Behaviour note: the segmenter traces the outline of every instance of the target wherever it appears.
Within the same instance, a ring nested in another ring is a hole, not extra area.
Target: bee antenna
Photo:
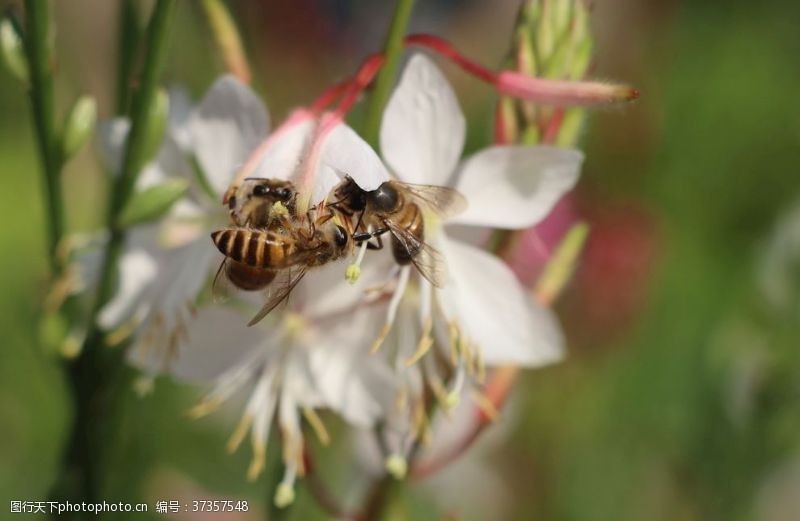
[[[270,178],[260,177],[247,177],[243,179],[245,180],[243,181],[260,180],[267,180]]]

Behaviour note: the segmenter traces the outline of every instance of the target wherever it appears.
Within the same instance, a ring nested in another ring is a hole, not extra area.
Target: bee
[[[407,184],[395,180],[385,181],[374,191],[364,191],[349,176],[334,189],[332,206],[343,214],[355,219],[353,239],[356,244],[375,238],[378,244],[368,243],[367,248],[378,249],[383,247],[382,236],[387,232],[391,234],[392,253],[397,263],[402,266],[413,264],[420,274],[437,287],[443,287],[445,280],[444,261],[438,251],[425,242],[425,210],[443,219],[461,212],[466,208],[466,199],[455,189],[439,186]]]
[[[265,288],[280,276],[283,281],[247,325],[254,325],[286,299],[309,269],[337,260],[351,253],[354,248],[351,220],[341,218],[332,207],[322,211],[313,207],[308,213],[285,221],[287,226],[268,228],[254,228],[235,226],[213,232],[211,238],[217,248],[226,257],[218,273],[225,269],[225,275],[232,284],[241,289],[251,291]]]
[[[223,204],[227,204],[232,222],[238,226],[247,226],[255,228],[267,228],[279,224],[283,217],[294,215],[297,192],[292,182],[283,180],[260,178],[246,178],[241,184],[228,190],[223,199]],[[280,212],[275,210],[281,208]]]

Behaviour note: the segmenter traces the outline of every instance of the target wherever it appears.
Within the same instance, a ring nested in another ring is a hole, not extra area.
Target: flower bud
[[[639,94],[637,90],[627,86],[594,82],[569,81],[565,80],[551,80],[532,77],[513,71],[503,71],[498,74],[497,81],[497,88],[502,94],[525,100],[532,101],[540,105],[559,106],[593,106],[633,100],[638,98]]]
[[[540,302],[548,304],[560,294],[572,276],[584,244],[588,235],[588,225],[584,223],[577,223],[569,229],[546,266],[544,272],[538,281],[535,290],[536,297]]]
[[[188,190],[188,182],[183,179],[173,179],[147,188],[134,194],[121,213],[118,224],[125,228],[153,221],[167,213],[174,203],[178,201]]]
[[[8,18],[4,18],[0,23],[0,51],[6,64],[7,68],[11,74],[24,84],[28,84],[29,78],[28,63],[21,38],[13,26],[12,22]]]
[[[148,109],[147,118],[145,126],[145,141],[143,157],[147,161],[153,158],[156,154],[161,145],[167,125],[169,108],[169,98],[167,92],[163,89],[159,89],[156,94],[151,105]]]
[[[95,99],[90,96],[82,96],[75,102],[66,119],[62,141],[62,154],[63,158],[68,159],[76,153],[93,133],[97,117],[97,107]]]

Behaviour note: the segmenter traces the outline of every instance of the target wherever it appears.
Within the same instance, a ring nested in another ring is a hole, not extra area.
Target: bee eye
[[[334,240],[337,246],[344,247],[347,243],[347,234],[345,230],[342,226],[337,225],[336,230],[334,234]]]
[[[288,201],[291,197],[291,191],[287,188],[281,188],[276,191],[276,193],[277,197],[282,200],[284,201]]]
[[[374,191],[370,193],[371,201],[376,210],[387,212],[394,210],[398,203],[398,194],[395,188],[385,182]]]
[[[231,196],[228,201],[228,206],[230,210],[233,210],[235,208],[236,204],[236,198],[235,196]]]
[[[253,195],[258,196],[263,196],[267,195],[268,192],[269,194],[269,188],[263,185],[256,185],[253,190]]]

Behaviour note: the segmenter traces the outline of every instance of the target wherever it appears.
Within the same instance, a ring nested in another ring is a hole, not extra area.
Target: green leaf
[[[183,179],[174,179],[145,189],[140,192],[135,193],[122,212],[119,221],[119,225],[126,228],[132,226],[153,221],[164,215],[170,209],[174,203],[184,195],[188,188],[188,182]]]
[[[66,119],[61,147],[62,151],[62,157],[66,160],[73,156],[83,145],[93,133],[97,117],[97,107],[96,102],[92,96],[82,96],[76,101]]]

